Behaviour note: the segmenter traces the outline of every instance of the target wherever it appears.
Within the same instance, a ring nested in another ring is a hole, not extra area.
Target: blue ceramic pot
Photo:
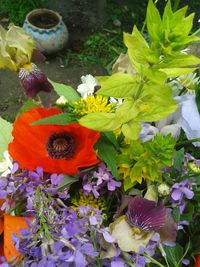
[[[42,53],[47,54],[55,53],[62,49],[66,46],[68,39],[68,31],[66,26],[63,21],[61,16],[58,13],[51,10],[45,9],[36,9],[28,13],[28,14],[23,25],[23,29],[30,35],[35,39],[37,47]]]

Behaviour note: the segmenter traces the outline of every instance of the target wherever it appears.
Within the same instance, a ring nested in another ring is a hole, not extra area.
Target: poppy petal
[[[13,159],[19,162],[21,168],[25,168],[33,171],[38,166],[42,166],[45,171],[51,173],[64,173],[71,175],[79,172],[79,168],[87,167],[98,163],[99,161],[93,147],[100,135],[97,131],[90,130],[82,126],[77,123],[73,123],[66,125],[31,125],[34,121],[60,113],[60,110],[53,108],[48,109],[37,107],[24,113],[15,120],[13,127],[13,131],[12,133],[14,138],[8,149]],[[51,136],[60,133],[65,133],[73,137],[75,148],[73,154],[69,157],[54,158],[48,151],[47,146],[48,141]]]

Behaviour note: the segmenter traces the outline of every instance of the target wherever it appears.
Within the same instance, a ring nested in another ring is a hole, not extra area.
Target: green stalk
[[[181,146],[193,143],[194,142],[200,142],[200,138],[194,138],[196,139],[187,140],[177,143],[175,147]]]
[[[94,249],[94,251],[97,251],[97,248],[95,239],[95,235],[94,231],[91,230],[91,237]],[[96,259],[96,266],[98,267],[102,267],[99,257],[98,256],[94,259]]]
[[[175,0],[174,3],[174,4],[172,8],[174,12],[177,10],[180,2],[180,0]]]
[[[163,265],[157,261],[153,258],[149,256],[149,255],[145,253],[144,256],[151,261],[151,262],[160,267],[167,267]]]

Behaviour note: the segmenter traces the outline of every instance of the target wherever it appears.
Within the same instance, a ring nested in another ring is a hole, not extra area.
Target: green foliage
[[[32,123],[32,125],[46,124],[46,125],[50,124],[61,125],[66,125],[68,124],[76,121],[76,116],[73,114],[67,113],[69,114],[63,113],[56,115],[48,117],[47,117],[43,119],[38,120]]]
[[[129,165],[130,175],[124,178],[125,182],[125,190],[129,189],[137,182],[142,184],[143,179],[151,181],[155,181],[160,182],[162,181],[162,175],[161,170],[165,167],[172,165],[172,159],[174,151],[174,147],[176,142],[174,138],[169,135],[165,136],[160,135],[162,134],[157,134],[153,139],[149,141],[142,144],[137,141],[132,141],[130,145],[126,148],[122,150],[122,154],[119,155],[118,160],[118,164],[121,165],[125,164]]]
[[[70,102],[72,102],[80,100],[80,97],[76,90],[74,89],[70,86],[64,84],[58,83],[51,81],[50,81],[54,88],[54,89],[59,96],[63,96]]]
[[[68,51],[67,58],[66,60],[70,62],[71,64],[75,60],[79,62],[79,64],[84,65],[82,66],[95,65],[100,65],[105,68],[108,72],[109,74],[111,73],[111,69],[113,64],[120,54],[121,53],[126,51],[126,49],[122,41],[122,34],[121,30],[114,30],[104,29],[91,35],[86,40],[83,45],[83,46],[78,53],[71,50]]]
[[[95,148],[97,151],[98,157],[107,164],[108,167],[111,171],[115,178],[118,178],[117,165],[117,152],[113,145],[106,136],[107,135],[102,135],[100,139],[98,141],[95,146]]]
[[[176,140],[172,138],[171,137],[170,135],[166,136],[162,136],[161,134],[157,134],[154,139],[144,143],[143,145],[143,149],[144,149],[142,154],[138,156],[134,151],[134,147],[133,146],[133,151],[131,151],[133,158],[137,161],[135,165],[133,167],[131,171],[131,179],[133,183],[136,180],[141,180],[141,177],[142,178],[153,181],[161,181],[162,179],[162,175],[160,171],[162,168],[173,165],[172,164],[172,159]]]
[[[27,13],[36,8],[40,8],[43,7],[43,2],[46,2],[43,0],[0,0],[0,6],[1,8],[0,13],[4,13],[9,16],[8,17],[10,21],[17,25],[22,26]]]
[[[8,145],[12,140],[13,139],[12,135],[12,131],[13,127],[12,124],[2,118],[0,118],[0,130],[1,128],[0,135],[0,141],[1,139],[0,146],[0,160],[4,159],[3,158],[3,152],[7,150],[8,150]]]
[[[128,49],[129,58],[133,68],[136,73],[135,75],[127,73],[118,73],[106,78],[99,78],[102,87],[97,94],[126,99],[116,110],[116,118],[113,114],[110,119],[117,120],[124,135],[128,138],[134,140],[138,139],[139,129],[139,123],[143,121],[148,122],[152,122],[157,121],[174,112],[177,108],[176,103],[173,99],[171,88],[166,83],[168,78],[176,76],[183,72],[190,72],[189,66],[200,64],[200,59],[192,55],[183,54],[181,50],[187,45],[193,41],[200,39],[195,36],[188,36],[192,26],[193,15],[185,17],[187,8],[183,8],[175,12],[172,11],[170,2],[167,2],[162,19],[152,0],[149,0],[146,19],[148,32],[150,39],[150,43],[147,42],[135,25],[132,34],[124,33],[124,42]],[[116,129],[116,124],[110,121],[108,116],[106,121],[109,128],[106,130],[104,125],[94,121],[95,113],[91,117],[81,118],[82,125],[90,128],[97,129],[101,131]],[[98,114],[98,120],[101,121],[107,116],[104,114]],[[184,24],[184,30],[181,30]],[[195,69],[192,67],[191,72]]]

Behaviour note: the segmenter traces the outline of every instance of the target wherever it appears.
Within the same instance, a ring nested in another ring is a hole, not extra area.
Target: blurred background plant
[[[36,8],[41,8],[45,6],[45,4],[46,0],[4,0],[0,0],[0,12],[1,16],[3,14],[7,15],[10,23],[11,22],[17,25],[22,26],[27,13]]]

